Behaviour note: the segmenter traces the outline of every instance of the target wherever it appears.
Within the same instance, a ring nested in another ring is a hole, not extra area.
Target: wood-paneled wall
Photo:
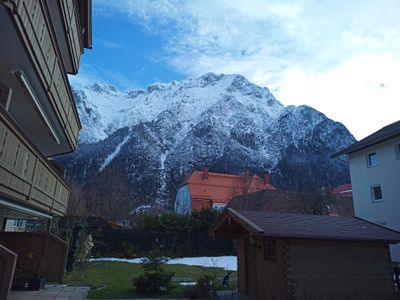
[[[62,179],[53,168],[47,159],[42,156],[27,140],[16,128],[10,119],[0,111],[0,193],[9,197],[57,215],[65,215],[70,192],[68,187]]]
[[[45,6],[45,1],[35,0],[7,0],[13,7],[13,15],[22,39],[25,44],[33,65],[38,70],[38,74],[48,95],[48,98],[51,103],[72,148],[74,150],[76,149],[79,131],[79,120],[77,111],[74,103],[67,76],[52,28],[51,21]],[[76,22],[67,25],[73,25],[72,32],[78,33],[79,18],[76,18]],[[74,52],[78,51],[79,45],[74,45]],[[74,37],[73,42],[79,42],[79,37],[78,40]]]

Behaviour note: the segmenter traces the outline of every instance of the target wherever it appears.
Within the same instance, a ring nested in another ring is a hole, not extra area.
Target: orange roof
[[[266,182],[258,176],[256,175],[251,176],[247,175],[240,176],[236,175],[209,172],[206,170],[204,171],[194,171],[183,183],[188,185],[192,200],[211,200],[215,203],[227,203],[234,197],[248,193],[252,193],[268,189],[271,190],[276,190],[266,179]]]

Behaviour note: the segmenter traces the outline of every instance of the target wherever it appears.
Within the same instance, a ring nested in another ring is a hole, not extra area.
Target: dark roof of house
[[[365,148],[387,140],[400,135],[400,120],[384,127],[363,139],[355,143],[335,154],[331,157],[336,157],[345,154],[349,154],[360,150]]]
[[[311,239],[346,240],[370,241],[396,243],[400,241],[400,232],[389,229],[383,227],[355,217],[351,218],[328,216],[299,214],[282,213],[262,212],[235,210],[228,208],[226,211],[236,220],[252,229],[258,235],[277,237]]]
[[[354,211],[353,202],[351,198],[338,197],[321,191],[317,192],[309,193],[279,190],[273,191],[269,190],[265,190],[260,192],[235,197],[229,202],[228,207],[238,210],[254,211],[277,212],[299,214],[313,214],[317,213],[326,215],[330,214],[347,217],[354,217]]]

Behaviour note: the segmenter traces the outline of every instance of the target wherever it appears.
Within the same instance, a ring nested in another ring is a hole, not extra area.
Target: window
[[[399,143],[395,145],[396,157],[397,160],[400,160],[400,143]]]
[[[377,155],[376,152],[374,152],[367,155],[367,165],[369,168],[374,167],[378,165]]]
[[[383,198],[382,189],[380,185],[376,185],[371,187],[371,196],[373,201],[378,201],[383,200]]]
[[[225,203],[213,203],[213,209],[216,210],[220,211],[224,209],[226,205]]]
[[[275,260],[276,260],[277,253],[276,248],[276,241],[274,240],[267,240],[264,244],[264,259]]]

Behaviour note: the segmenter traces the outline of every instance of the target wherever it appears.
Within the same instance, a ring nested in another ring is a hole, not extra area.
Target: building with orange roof
[[[223,209],[233,197],[248,194],[265,190],[277,190],[270,184],[269,173],[265,172],[263,179],[256,175],[250,176],[248,173],[244,175],[237,175],[209,172],[208,167],[202,171],[194,171],[183,183],[178,190],[175,201],[175,212],[179,214],[189,214],[193,211],[199,211],[203,209]]]

